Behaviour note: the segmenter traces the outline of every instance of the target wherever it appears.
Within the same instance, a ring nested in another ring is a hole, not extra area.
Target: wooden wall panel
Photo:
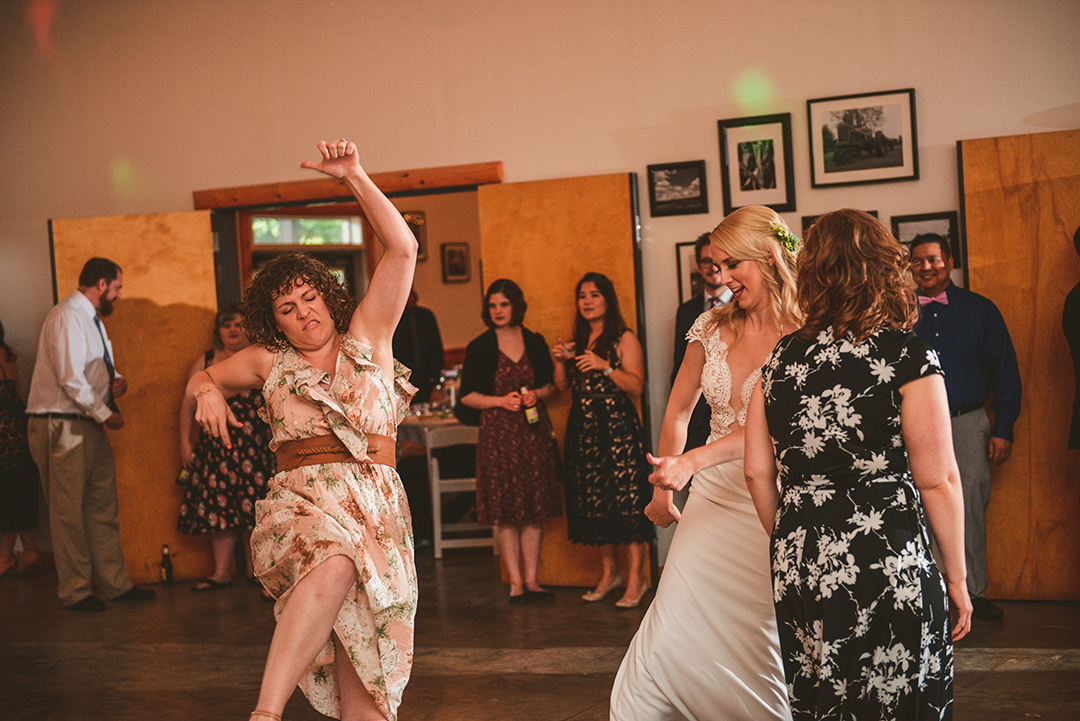
[[[1016,427],[1012,458],[994,471],[992,500],[987,515],[989,596],[996,598],[1060,600],[1080,600],[1080,533],[1076,532],[1080,510],[1080,452],[1066,450],[1074,385],[1070,355],[1060,327],[1064,298],[1080,278],[1080,263],[1071,240],[1080,220],[1080,130],[964,141],[960,143],[970,288],[994,301],[1004,316],[1017,352],[1023,384],[1022,412]]]
[[[627,325],[637,333],[635,266],[635,219],[632,212],[631,183],[628,173],[599,176],[483,186],[478,189],[483,289],[498,278],[510,278],[520,285],[528,305],[524,326],[542,334],[551,346],[560,338],[569,340],[576,310],[574,286],[585,272],[598,271],[612,279]],[[568,543],[565,517],[546,523],[539,576],[541,584],[592,587],[601,574],[597,550]],[[561,449],[571,400],[567,391],[547,404]]]
[[[182,489],[173,482],[180,468],[178,444],[178,410],[187,373],[192,362],[210,347],[216,306],[215,276],[209,211],[61,220],[52,221],[54,275],[59,296],[64,297],[76,288],[79,272],[87,259],[96,255],[109,258],[122,266],[124,282],[121,299],[105,323],[114,348],[116,370],[127,378],[130,390],[118,402],[126,421],[125,429],[108,433],[116,456],[121,542],[133,581],[144,583],[158,580],[162,544],[168,543],[173,554],[175,578],[199,578],[214,568],[207,539],[182,535],[175,529]]]

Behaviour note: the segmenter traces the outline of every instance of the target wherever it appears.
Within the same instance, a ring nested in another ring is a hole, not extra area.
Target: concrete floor
[[[86,614],[63,610],[55,595],[55,575],[0,579],[0,719],[7,721],[45,721],[53,719],[246,719],[254,706],[263,663],[273,627],[272,604],[263,602],[257,589],[242,583],[213,593],[191,594],[188,582],[161,588],[156,602],[111,603],[106,613]],[[601,721],[607,719],[607,697],[624,650],[645,610],[620,611],[614,608],[615,595],[599,605],[580,602],[581,589],[558,589],[555,605],[508,605],[490,550],[450,550],[441,562],[433,560],[430,549],[419,552],[421,602],[417,620],[415,668],[400,711],[400,721],[497,719],[501,721]],[[1006,619],[997,623],[978,623],[957,650],[955,721],[994,721],[1008,719],[1080,719],[1080,603],[1002,602]],[[323,719],[297,691],[285,712],[286,721]]]

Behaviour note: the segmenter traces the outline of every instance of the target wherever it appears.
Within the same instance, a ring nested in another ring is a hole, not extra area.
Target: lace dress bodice
[[[700,342],[705,352],[705,363],[702,370],[701,383],[702,392],[711,410],[710,427],[712,440],[722,437],[732,432],[734,423],[745,426],[747,410],[754,385],[762,374],[758,368],[745,379],[740,390],[741,408],[737,414],[731,406],[731,397],[733,381],[727,361],[729,346],[720,337],[719,333],[709,329],[709,317],[712,311],[706,311],[696,320],[687,335],[687,340]]]

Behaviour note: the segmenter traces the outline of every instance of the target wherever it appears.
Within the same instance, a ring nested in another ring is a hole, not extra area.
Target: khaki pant
[[[113,452],[103,427],[90,419],[65,419],[30,416],[28,430],[28,437],[31,453],[39,469],[45,498],[49,509],[52,541],[59,581],[58,594],[63,605],[69,606],[91,595],[95,584],[101,596],[106,600],[118,597],[133,587],[119,541],[118,506]]]

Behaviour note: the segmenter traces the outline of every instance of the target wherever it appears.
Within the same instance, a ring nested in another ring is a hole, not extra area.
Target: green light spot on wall
[[[110,172],[113,188],[119,198],[130,198],[134,193],[136,186],[136,171],[129,161],[125,158],[121,156],[113,159],[110,165]]]
[[[734,95],[743,112],[749,115],[763,112],[767,109],[768,101],[772,98],[773,90],[771,81],[764,71],[759,68],[749,68],[736,77],[733,86]]]

